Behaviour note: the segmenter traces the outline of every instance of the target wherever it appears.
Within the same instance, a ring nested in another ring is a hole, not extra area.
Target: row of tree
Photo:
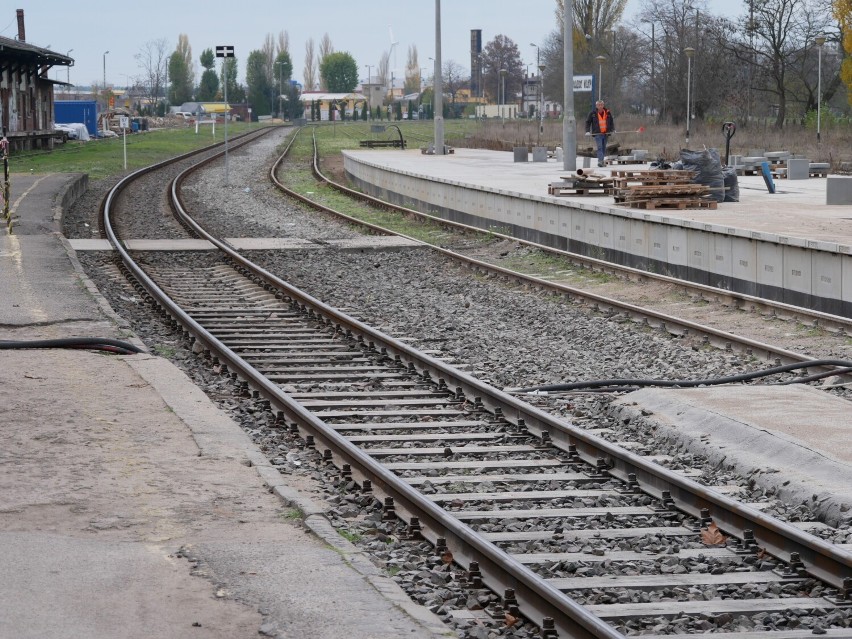
[[[699,117],[734,118],[743,122],[755,117],[773,117],[778,126],[815,108],[819,100],[836,108],[849,106],[840,96],[849,96],[852,78],[852,0],[744,0],[741,17],[716,16],[694,0],[645,0],[636,18],[629,22],[622,21],[627,0],[573,0],[574,75],[599,74],[601,94],[617,111],[650,114],[663,121],[680,122],[685,118],[687,94],[691,97],[690,112]],[[286,31],[276,38],[268,34],[262,48],[248,53],[245,86],[238,81],[236,58],[228,59],[217,76],[212,50],[206,49],[199,58],[203,72],[196,84],[191,47],[185,34],[180,36],[175,51],[166,57],[164,40],[149,42],[136,57],[146,74],[141,82],[153,97],[162,96],[166,87],[170,104],[222,98],[225,77],[229,101],[249,101],[258,115],[276,112],[292,116],[301,108],[296,84],[291,83],[293,68]],[[441,72],[445,92],[453,104],[463,88],[490,102],[516,101],[527,76],[518,45],[502,33],[487,43],[476,62],[478,76],[472,84],[469,71],[453,60],[445,61]],[[358,66],[350,54],[336,52],[327,33],[316,47],[312,38],[305,44],[304,89],[351,93],[358,84]],[[559,103],[563,94],[563,0],[555,0],[554,30],[545,37],[539,51],[545,95]],[[406,93],[418,93],[423,84],[416,45],[408,48],[404,83]],[[392,49],[383,53],[369,81],[390,88],[394,80],[390,67]]]

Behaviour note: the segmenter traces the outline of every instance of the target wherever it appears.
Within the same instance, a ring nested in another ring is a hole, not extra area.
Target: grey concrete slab
[[[646,420],[657,433],[686,444],[687,448],[708,456],[712,462],[733,465],[742,473],[754,477],[758,484],[775,490],[787,500],[806,502],[830,523],[852,518],[852,416],[848,402],[807,386],[729,386],[695,389],[644,389],[628,394],[617,402],[617,415]]]

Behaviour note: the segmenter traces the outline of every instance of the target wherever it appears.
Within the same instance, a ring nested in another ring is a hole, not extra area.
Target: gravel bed
[[[417,339],[416,346],[437,350],[448,359],[468,363],[475,375],[502,388],[614,377],[708,378],[761,368],[761,364],[742,355],[706,349],[696,340],[675,338],[622,320],[588,313],[561,299],[475,275],[425,250],[360,253],[329,249],[252,254],[252,259],[307,292],[395,335]],[[313,483],[326,495],[331,521],[373,556],[415,600],[435,611],[463,638],[536,636],[537,628],[520,618],[509,627],[501,616],[495,621],[454,616],[454,611],[493,608],[496,596],[467,582],[464,573],[438,555],[429,544],[406,539],[401,525],[381,521],[381,507],[371,496],[358,493],[296,435],[278,426],[264,405],[241,395],[241,389],[208,362],[193,355],[188,341],[142,303],[105,254],[80,254],[81,263],[113,306],[153,350],[171,358],[246,430],[284,475]],[[267,140],[231,161],[231,187],[224,187],[214,167],[192,183],[186,199],[191,210],[205,211],[202,221],[221,237],[283,236],[322,240],[355,237],[360,234],[321,215],[301,210],[269,188],[264,172],[281,139]],[[685,470],[700,469],[702,483],[740,485],[751,500],[770,501],[767,513],[797,522],[816,518],[808,504],[783,504],[754,485],[753,478],[742,477],[652,437],[640,427],[615,419],[609,412],[610,395],[578,394],[567,398],[536,398],[536,402],[582,427],[612,429],[604,435],[614,441],[637,441],[670,459],[663,464]],[[805,628],[850,627],[850,612],[793,610],[781,614],[705,617],[692,615],[621,622],[618,626],[625,634],[724,631],[769,628]],[[731,568],[715,558],[686,559],[673,557],[618,567],[625,574],[703,572]],[[95,184],[64,221],[70,237],[90,237],[97,227],[91,209]],[[612,574],[613,565],[560,562],[540,567],[551,577]],[[672,553],[690,543],[685,540],[648,536],[626,541],[629,549]],[[624,523],[617,518],[574,518],[570,523],[578,528],[618,527]],[[509,522],[523,530],[552,530],[566,522],[540,520]],[[852,543],[848,524],[842,528],[819,531],[820,536],[841,543]],[[635,527],[674,525],[663,516],[630,519]],[[725,596],[744,598],[763,596],[760,592],[736,587]],[[647,594],[623,589],[613,596],[631,601]],[[582,592],[578,597],[594,602],[608,594]],[[572,547],[600,549],[604,542],[572,543]],[[698,593],[672,593],[676,597],[708,597],[708,588]],[[505,473],[550,472],[543,468],[510,470]],[[538,541],[539,552],[551,552],[554,544]],[[186,254],[184,261],[204,263],[207,258]],[[568,460],[559,472],[577,470]],[[500,522],[476,522],[481,530]],[[807,591],[818,596],[821,586],[815,585]]]

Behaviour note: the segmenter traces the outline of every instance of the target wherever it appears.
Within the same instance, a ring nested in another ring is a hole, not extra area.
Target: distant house
[[[360,93],[337,93],[315,92],[302,92],[300,97],[305,109],[306,113],[310,113],[312,103],[317,102],[320,106],[320,119],[326,121],[330,119],[330,112],[335,112],[344,111],[349,118],[353,110],[356,105],[360,105],[359,108],[363,108],[363,105],[367,103],[367,97]],[[340,115],[335,115],[333,119],[340,119]]]
[[[49,79],[48,72],[55,66],[73,66],[73,58],[43,48],[26,43],[23,10],[17,9],[18,34],[16,39],[0,37],[0,123],[9,141],[11,151],[39,148],[52,148],[53,140],[62,138],[62,132],[54,131],[54,85],[69,86],[64,82]]]

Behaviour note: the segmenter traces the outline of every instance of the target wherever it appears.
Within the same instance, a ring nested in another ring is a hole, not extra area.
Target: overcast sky
[[[431,77],[435,45],[434,0],[248,0],[244,2],[215,2],[150,0],[140,3],[105,3],[101,0],[15,0],[6,4],[0,17],[0,35],[14,39],[17,34],[16,8],[24,9],[27,42],[64,54],[69,51],[76,64],[68,71],[64,67],[52,69],[49,77],[82,85],[103,82],[105,65],[107,85],[123,86],[143,73],[135,57],[147,42],[165,38],[171,54],[181,33],[187,34],[196,64],[203,49],[233,44],[240,66],[239,82],[245,83],[244,66],[250,52],[262,47],[266,35],[288,31],[295,79],[301,82],[306,40],[312,37],[317,44],[327,32],[336,50],[349,52],[359,65],[359,77],[366,78],[368,64],[375,68],[384,51],[390,50],[391,38],[398,43],[390,62],[398,77],[403,75],[409,46],[416,46],[424,76]],[[442,5],[442,59],[452,59],[466,69],[470,68],[470,29],[482,29],[483,45],[499,34],[507,35],[518,45],[524,64],[536,64],[536,49],[531,43],[541,44],[556,27],[555,0],[443,0]],[[743,0],[713,0],[707,5],[716,15],[723,12],[732,17],[742,14]],[[628,0],[626,18],[632,17],[641,8],[643,0]]]

